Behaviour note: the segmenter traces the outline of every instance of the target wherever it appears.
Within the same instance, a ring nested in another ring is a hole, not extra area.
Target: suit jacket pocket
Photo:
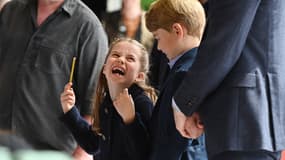
[[[226,80],[226,82],[229,86],[236,87],[243,87],[252,88],[256,87],[257,79],[257,77],[255,73],[247,73],[245,74],[235,74],[235,75],[230,77],[230,78]]]

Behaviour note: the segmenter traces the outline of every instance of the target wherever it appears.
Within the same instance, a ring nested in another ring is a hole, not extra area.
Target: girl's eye
[[[116,53],[114,53],[110,56],[115,57],[119,57],[120,55]]]
[[[127,60],[131,62],[134,62],[135,60],[135,58],[133,57],[128,57]]]

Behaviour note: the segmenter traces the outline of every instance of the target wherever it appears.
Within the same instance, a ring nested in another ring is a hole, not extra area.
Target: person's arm
[[[93,156],[92,155],[87,153],[83,148],[78,145],[74,151],[73,152],[72,156],[73,156],[75,160],[93,160]],[[87,116],[83,117],[89,125],[90,123],[91,125],[91,116]]]
[[[126,133],[125,135],[126,139],[125,146],[127,148],[128,154],[132,157],[137,160],[142,160],[147,159],[147,156],[149,152],[150,144],[150,137],[149,132],[147,128],[147,126],[143,121],[141,116],[143,116],[141,114],[137,113],[136,114],[135,118],[133,122],[129,124],[126,124],[124,127]]]
[[[142,11],[141,7],[141,3],[140,0],[123,0],[123,5],[121,13],[123,22],[126,27],[126,36],[131,38],[135,38],[135,35],[139,27],[140,22],[141,18]]]
[[[258,7],[260,0],[249,1],[245,0],[238,1],[234,0],[230,0],[226,1],[208,1],[209,4],[207,28],[206,34],[201,44],[195,61],[192,67],[188,72],[182,83],[174,95],[174,100],[178,107],[185,115],[189,116],[198,109],[203,100],[217,88],[221,84],[225,77],[231,70],[238,60],[240,56],[245,43]]]
[[[91,22],[84,25],[78,46],[78,50],[75,68],[73,88],[77,97],[76,100],[76,105],[79,110],[81,115],[86,116],[90,116],[92,109],[92,103],[95,89],[98,79],[100,73],[107,54],[108,48],[108,44],[107,37],[103,28],[101,24],[92,24]]]
[[[187,117],[185,114],[183,114],[175,102],[173,98],[172,99],[172,106],[174,118],[175,123],[176,127],[176,128],[182,136],[187,138],[191,138],[189,134],[185,129]]]
[[[90,153],[91,153],[95,152],[91,149],[95,148],[94,150],[98,150],[94,147],[98,144],[97,139],[93,132],[90,128],[91,118],[90,116],[86,116],[85,118],[81,118],[81,117],[78,111],[74,105],[75,105],[75,96],[74,92],[72,88],[72,83],[70,82],[65,85],[64,90],[60,97],[61,103],[62,108],[65,115],[61,118],[64,123],[65,121],[65,124],[70,130],[79,144],[83,146]],[[77,160],[84,158],[85,160],[89,159],[93,159],[93,157],[85,152],[80,146],[77,146],[73,153],[73,157]],[[92,138],[87,138],[91,136],[94,140],[92,141],[88,141]],[[84,146],[89,146],[89,142],[93,147],[86,147]],[[93,142],[97,143],[95,146],[91,143]],[[87,143],[85,139],[85,137],[87,139]]]
[[[96,135],[91,128],[91,125],[82,117],[81,116],[76,106],[73,107],[60,118],[72,133],[77,142],[78,142],[79,146],[83,148],[84,150],[85,151],[90,154],[95,154],[98,150],[98,146],[99,136]]]
[[[135,99],[135,111],[134,116],[131,121],[126,122],[125,121],[123,126],[122,124],[122,131],[125,131],[124,135],[124,139],[126,140],[124,147],[126,147],[129,155],[133,159],[142,160],[147,158],[150,141],[149,132],[147,128],[148,122],[150,119],[151,114],[153,106],[152,102],[142,97]]]
[[[125,88],[122,93],[121,93],[117,96],[113,102],[113,104],[115,108],[120,115],[123,120],[124,123],[127,124],[132,123],[134,121],[135,115],[135,109],[133,100],[131,96],[130,94],[129,96],[128,90],[129,89]]]
[[[107,54],[108,44],[107,38],[104,30],[100,23],[96,24],[89,23],[91,24],[86,24],[80,39],[79,46],[79,51],[77,59],[77,64],[75,68],[74,85],[74,89],[77,96],[77,100],[76,104],[79,108],[80,112],[83,117],[88,119],[90,116],[92,105],[92,100],[95,86],[103,64],[106,54]],[[89,155],[88,155],[78,146],[72,155],[78,160],[83,158],[90,159],[94,159]]]
[[[174,117],[176,128],[183,137],[188,138],[197,138],[203,134],[204,130],[204,126],[200,118],[200,115],[196,112],[195,112],[190,116],[188,116],[184,115],[176,104],[173,98],[172,100],[172,105]]]

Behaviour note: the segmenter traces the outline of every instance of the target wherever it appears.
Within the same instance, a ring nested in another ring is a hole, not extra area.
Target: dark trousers
[[[281,152],[277,152],[259,151],[250,151],[246,152],[240,151],[226,151],[228,152],[223,152],[209,159],[210,160],[280,160],[281,158]]]

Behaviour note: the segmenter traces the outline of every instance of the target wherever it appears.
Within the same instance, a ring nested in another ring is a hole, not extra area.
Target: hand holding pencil
[[[61,93],[61,97],[60,97],[62,108],[64,113],[68,112],[75,104],[75,96],[74,92],[72,88],[72,83],[70,82],[66,84],[64,88],[64,91]]]
[[[64,113],[68,112],[75,104],[75,94],[72,88],[72,84],[74,71],[76,59],[76,57],[73,57],[71,69],[70,73],[69,82],[65,85],[64,90],[61,94],[61,97],[60,97],[62,108]]]

